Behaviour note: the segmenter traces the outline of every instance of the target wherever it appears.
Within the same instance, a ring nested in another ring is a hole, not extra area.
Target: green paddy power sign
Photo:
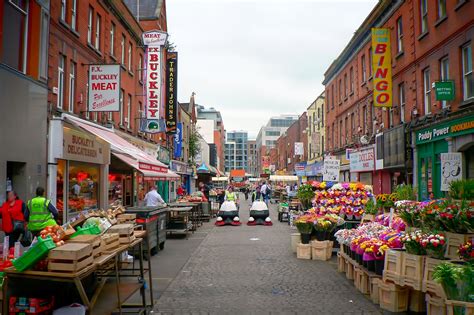
[[[468,134],[474,133],[474,115],[469,116],[453,120],[443,123],[437,125],[433,127],[426,128],[417,132],[416,135],[416,144],[422,144],[443,139],[449,137],[453,137]]]

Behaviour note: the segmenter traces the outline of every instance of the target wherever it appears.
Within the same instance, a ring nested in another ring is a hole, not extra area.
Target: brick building
[[[306,136],[308,124],[307,115],[305,111],[293,124],[289,126],[287,130],[276,140],[276,146],[278,154],[277,165],[276,164],[277,171],[284,173],[293,175],[295,172],[295,164],[307,161],[307,136]],[[295,155],[295,143],[303,143],[303,155]]]
[[[465,163],[464,176],[472,177],[472,127],[463,138],[446,136],[440,141],[420,141],[415,139],[423,127],[440,123],[458,122],[456,116],[471,115],[473,99],[472,56],[474,17],[474,4],[469,1],[380,1],[365,20],[342,52],[325,73],[326,111],[326,151],[341,159],[341,180],[359,180],[374,185],[375,192],[390,192],[396,184],[405,183],[420,184],[420,197],[424,198],[432,192],[437,197],[441,196],[439,153],[461,151]],[[392,83],[393,107],[387,110],[373,107],[373,79],[371,63],[371,31],[372,27],[389,28],[391,37]],[[437,100],[433,82],[454,80],[455,100],[445,102]],[[356,164],[350,165],[347,154],[352,151],[357,156],[373,156],[368,168],[359,168]],[[473,118],[466,118],[469,123]]]

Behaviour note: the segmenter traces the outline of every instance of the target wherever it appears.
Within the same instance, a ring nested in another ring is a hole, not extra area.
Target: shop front
[[[339,181],[342,182],[351,182],[350,163],[348,155],[348,151],[346,151],[346,152],[342,154],[337,154],[336,159],[340,160],[340,172]]]
[[[350,151],[350,165],[351,181],[357,181],[367,185],[373,185],[374,194],[389,193],[391,189],[389,179],[388,172],[376,169],[375,156],[375,148],[373,144],[359,149]]]
[[[416,167],[415,169],[420,200],[425,200],[429,198],[440,198],[446,195],[447,186],[441,184],[452,177],[461,178],[474,178],[474,114],[470,114],[463,117],[451,119],[417,131],[414,133],[416,148],[415,153]],[[452,161],[444,162],[444,153],[457,153],[451,155]]]
[[[192,189],[195,185],[194,180],[192,176],[192,168],[191,168],[184,162],[175,160],[171,160],[170,163],[170,169],[181,177],[179,185],[180,184],[184,184],[184,187],[187,193],[192,193]]]
[[[305,174],[308,181],[322,181],[322,176],[323,162],[320,161],[316,162],[308,163],[305,168]]]
[[[385,132],[376,138],[376,170],[383,170],[382,174],[384,181],[390,181],[391,190],[393,191],[396,186],[403,184],[412,184],[413,180],[412,161],[411,150],[407,150],[406,143],[410,143],[410,134],[405,132],[405,125],[400,125]],[[384,178],[388,176],[390,178]]]
[[[107,142],[60,119],[52,119],[50,126],[50,145],[48,189],[50,193],[52,202],[56,205],[60,213],[60,224],[84,210],[103,208],[108,203],[107,188],[108,166],[110,162],[110,146]]]

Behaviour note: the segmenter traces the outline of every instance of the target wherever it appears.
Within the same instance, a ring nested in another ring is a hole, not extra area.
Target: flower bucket
[[[363,255],[356,253],[356,260],[359,265],[362,265],[363,263],[362,255],[363,257]]]
[[[353,250],[351,250],[350,252],[350,256],[354,261],[356,258],[356,252]]]
[[[370,272],[375,272],[375,260],[371,260],[367,261],[367,270]]]
[[[383,275],[385,259],[384,261],[383,256],[382,259],[376,259],[375,262],[375,272],[376,274],[381,276]]]
[[[309,243],[311,239],[311,234],[307,233],[301,233],[301,240],[302,244],[309,244]]]
[[[315,234],[315,236],[318,241],[322,241],[326,240],[326,231],[316,231]]]

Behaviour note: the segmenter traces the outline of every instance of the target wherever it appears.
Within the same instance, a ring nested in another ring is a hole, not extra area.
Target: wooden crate
[[[441,263],[449,261],[450,260],[441,260],[428,257],[425,259],[425,263],[424,272],[422,286],[422,291],[432,293],[438,297],[446,298],[443,288],[440,284],[433,280],[432,275],[433,277],[434,268]]]
[[[425,264],[425,260],[426,256],[415,255],[404,253],[402,261],[402,270],[401,275],[402,281],[400,284],[414,289],[420,291],[422,290],[423,274],[423,269]]]
[[[361,223],[370,222],[374,221],[375,220],[375,216],[371,214],[365,214],[362,216]]]
[[[337,255],[338,267],[338,272],[340,272],[344,273],[345,271],[346,266],[346,262],[345,258],[340,254],[342,253],[338,253]]]
[[[134,225],[132,224],[118,224],[116,225],[111,227],[107,230],[107,234],[111,233],[115,233],[119,234],[119,242],[122,244],[126,244],[130,243],[135,240],[134,229]]]
[[[446,246],[446,250],[445,257],[454,259],[458,259],[459,257],[457,252],[460,245],[463,244],[469,240],[474,238],[474,234],[460,234],[456,233],[446,232],[446,240],[447,238]]]
[[[84,243],[91,244],[92,246],[92,254],[94,258],[95,258],[101,255],[102,251],[102,241],[100,236],[98,235],[79,235],[74,238],[69,240],[68,243]]]
[[[368,275],[361,269],[356,267],[354,269],[354,283],[356,288],[363,294],[370,294],[370,284]]]
[[[427,315],[445,315],[447,314],[447,310],[446,306],[445,299],[428,293],[425,295],[426,301],[426,307]]]
[[[426,308],[425,293],[422,292],[417,290],[410,290],[409,297],[409,311],[417,313],[422,313],[426,312]]]
[[[346,278],[350,280],[353,280],[354,278],[354,265],[350,262],[352,261],[346,260]]]
[[[296,253],[296,249],[299,242],[300,244],[301,240],[301,234],[299,233],[292,233],[291,236],[291,248],[293,253]]]
[[[463,315],[474,315],[474,302],[469,303],[469,302],[446,300],[447,311],[447,315],[454,315],[454,308],[457,307],[463,310]]]
[[[107,253],[109,253],[115,251],[120,245],[120,241],[119,234],[117,233],[109,233],[102,235],[102,244],[103,248],[102,252]]]
[[[403,280],[401,275],[402,271],[402,267],[404,255],[406,251],[400,250],[389,249],[391,250],[386,251],[385,258],[385,262],[383,276],[383,281],[390,281],[396,284],[402,285]]]
[[[380,307],[385,310],[392,312],[403,312],[407,311],[408,307],[408,288],[402,287],[390,282],[380,281],[379,284],[379,297]]]
[[[320,260],[325,261],[330,259],[332,255],[333,242],[331,241],[313,241],[309,244],[311,244],[312,258],[314,260]]]
[[[123,213],[125,214],[120,214],[116,217],[117,219],[117,223],[122,224],[129,224],[136,225],[136,214],[132,213]]]
[[[371,278],[370,281],[370,298],[374,304],[379,304],[379,282],[382,280],[379,278]]]
[[[49,261],[48,266],[48,270],[52,271],[67,272],[77,272],[90,265],[93,263],[92,248],[92,244],[78,243],[68,243],[64,245],[53,249],[49,252],[48,259]]]
[[[305,244],[299,243],[297,246],[297,258],[300,259],[311,259],[312,249],[310,244]]]

